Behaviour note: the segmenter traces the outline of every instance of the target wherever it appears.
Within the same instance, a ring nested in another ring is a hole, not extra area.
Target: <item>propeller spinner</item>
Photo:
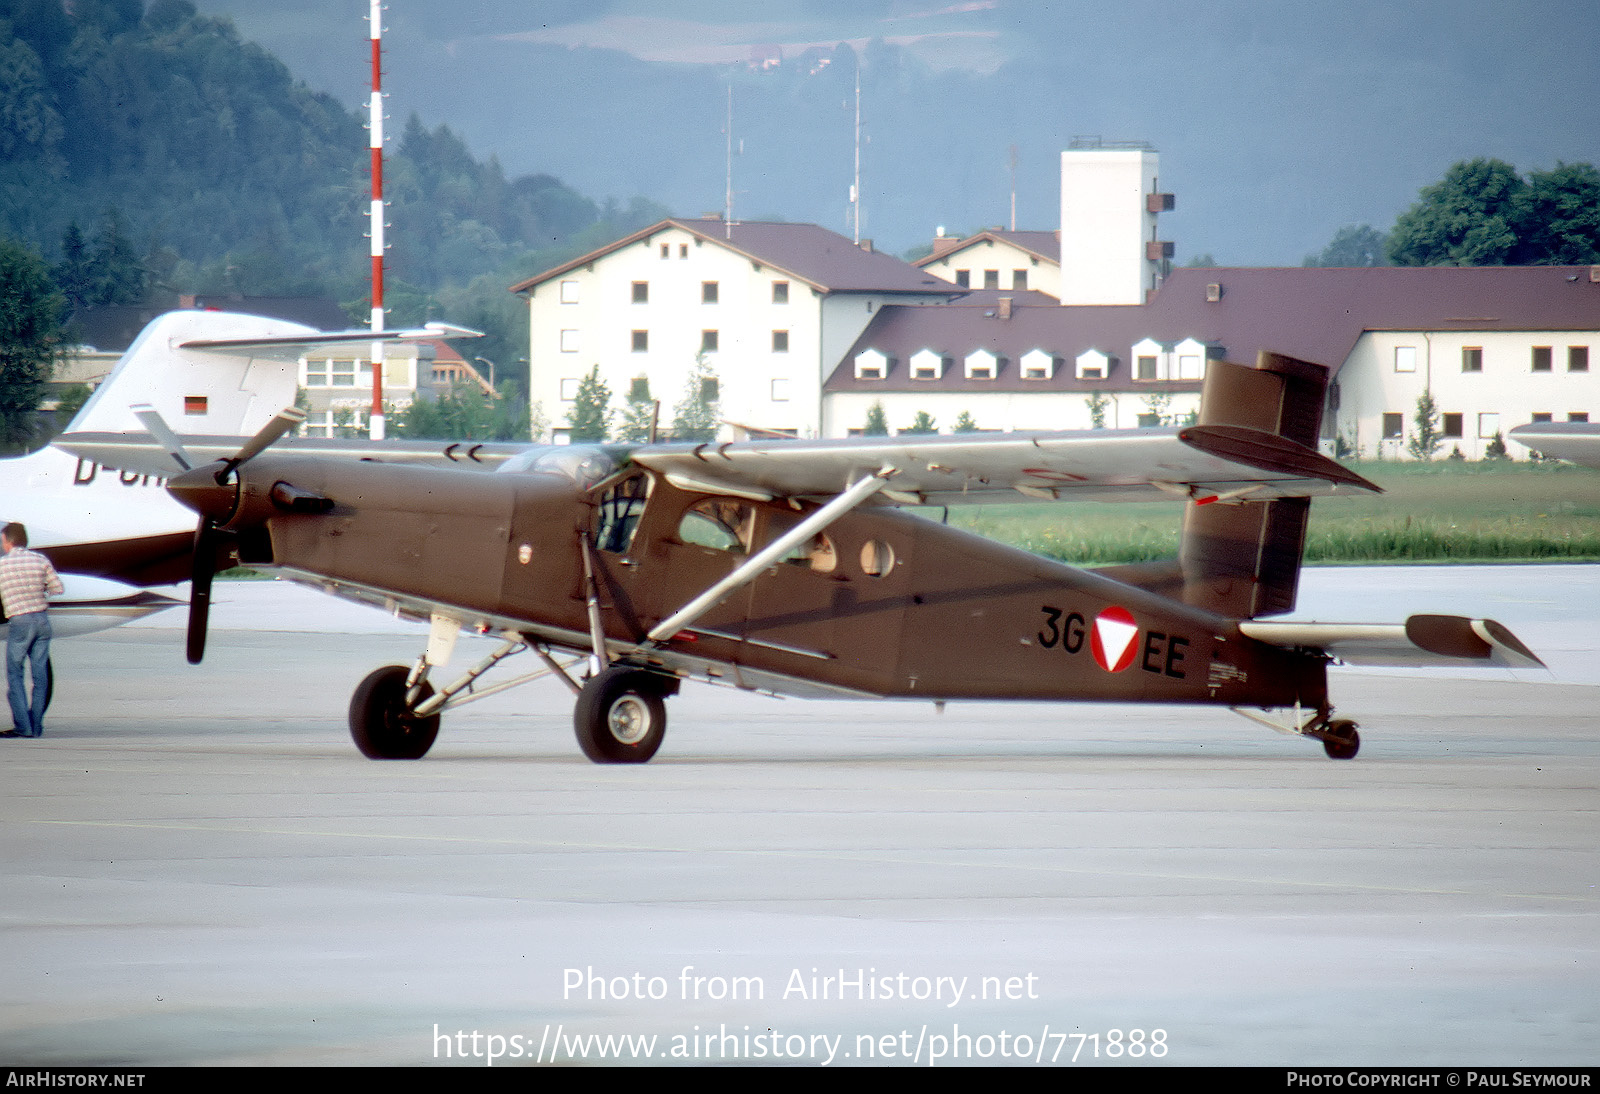
[[[216,569],[220,530],[233,517],[238,506],[239,486],[235,471],[305,420],[304,411],[291,407],[279,413],[243,445],[234,456],[197,469],[181,444],[153,408],[141,407],[134,412],[181,466],[193,468],[169,481],[168,490],[183,504],[200,514],[193,544],[190,608],[187,629],[186,654],[190,664],[199,664],[204,657],[212,584]]]

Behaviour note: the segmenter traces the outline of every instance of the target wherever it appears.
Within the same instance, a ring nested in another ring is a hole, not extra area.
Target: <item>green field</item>
[[[1600,559],[1600,472],[1567,464],[1496,461],[1469,463],[1442,461],[1428,464],[1353,463],[1348,466],[1385,489],[1383,495],[1315,499],[1305,557],[1310,563],[1460,562]],[[1071,563],[1086,565],[1171,558],[1176,554],[1183,505],[1175,500],[1137,504],[1078,502],[977,507],[950,510],[949,523]]]

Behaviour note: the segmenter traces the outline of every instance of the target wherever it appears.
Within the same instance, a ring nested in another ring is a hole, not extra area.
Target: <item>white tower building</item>
[[[1169,269],[1173,245],[1157,238],[1157,215],[1174,207],[1173,195],[1158,190],[1158,154],[1144,142],[1103,142],[1097,138],[1076,138],[1062,155],[1061,184],[1061,304],[1066,305],[1129,305],[1143,303]]]

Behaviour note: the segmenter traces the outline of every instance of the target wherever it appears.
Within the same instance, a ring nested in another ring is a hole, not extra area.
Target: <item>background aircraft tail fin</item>
[[[1188,603],[1240,619],[1284,613],[1294,608],[1310,509],[1309,498],[1288,498],[1269,501],[1202,505],[1191,501],[1186,508],[1180,551],[1181,599]],[[1215,360],[1207,370],[1199,415],[1200,425],[1245,426],[1270,432],[1314,450],[1319,442],[1329,371],[1322,366],[1281,355],[1262,352],[1254,368]]]

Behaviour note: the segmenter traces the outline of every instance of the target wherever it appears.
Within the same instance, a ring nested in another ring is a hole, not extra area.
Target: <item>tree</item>
[[[1093,429],[1106,429],[1106,413],[1111,401],[1102,391],[1095,391],[1086,399]]]
[[[885,410],[881,400],[873,403],[867,412],[863,432],[867,436],[888,436],[888,428]]]
[[[964,410],[959,414],[952,428],[954,433],[969,433],[979,431],[979,427],[974,419],[968,411]]]
[[[657,425],[658,404],[651,395],[648,378],[640,375],[632,381],[627,398],[627,406],[617,433],[618,441],[645,443],[651,441]]]
[[[911,425],[901,430],[901,434],[934,434],[938,432],[936,421],[928,412],[919,410],[916,414]]]
[[[573,404],[567,415],[570,440],[575,443],[599,443],[605,441],[609,431],[611,413],[610,409],[611,391],[600,377],[597,363],[580,383]]]
[[[673,434],[677,440],[707,441],[715,439],[720,422],[719,411],[719,382],[702,353],[697,355],[686,386],[685,397],[674,409]]]
[[[44,386],[52,376],[60,339],[64,302],[54,287],[42,258],[10,240],[0,239],[0,449],[11,451],[23,449],[35,434],[37,409],[44,395]]]
[[[1387,253],[1389,236],[1367,224],[1343,226],[1337,231],[1329,244],[1318,255],[1308,255],[1303,262],[1304,267],[1372,267],[1389,265]]]
[[[1407,443],[1407,450],[1415,458],[1422,461],[1429,461],[1441,446],[1443,438],[1440,429],[1440,416],[1430,390],[1425,389],[1418,398],[1413,420],[1415,427],[1414,434]]]
[[[1517,244],[1517,227],[1526,185],[1512,166],[1500,160],[1478,159],[1454,164],[1440,182],[1422,189],[1418,202],[1399,217],[1389,238],[1388,255],[1395,265],[1451,265],[1459,266],[1506,265]]]
[[[1560,164],[1549,172],[1530,172],[1527,190],[1523,192],[1518,215],[1518,240],[1514,260],[1521,264],[1583,265],[1600,263],[1600,171],[1588,163]]]

